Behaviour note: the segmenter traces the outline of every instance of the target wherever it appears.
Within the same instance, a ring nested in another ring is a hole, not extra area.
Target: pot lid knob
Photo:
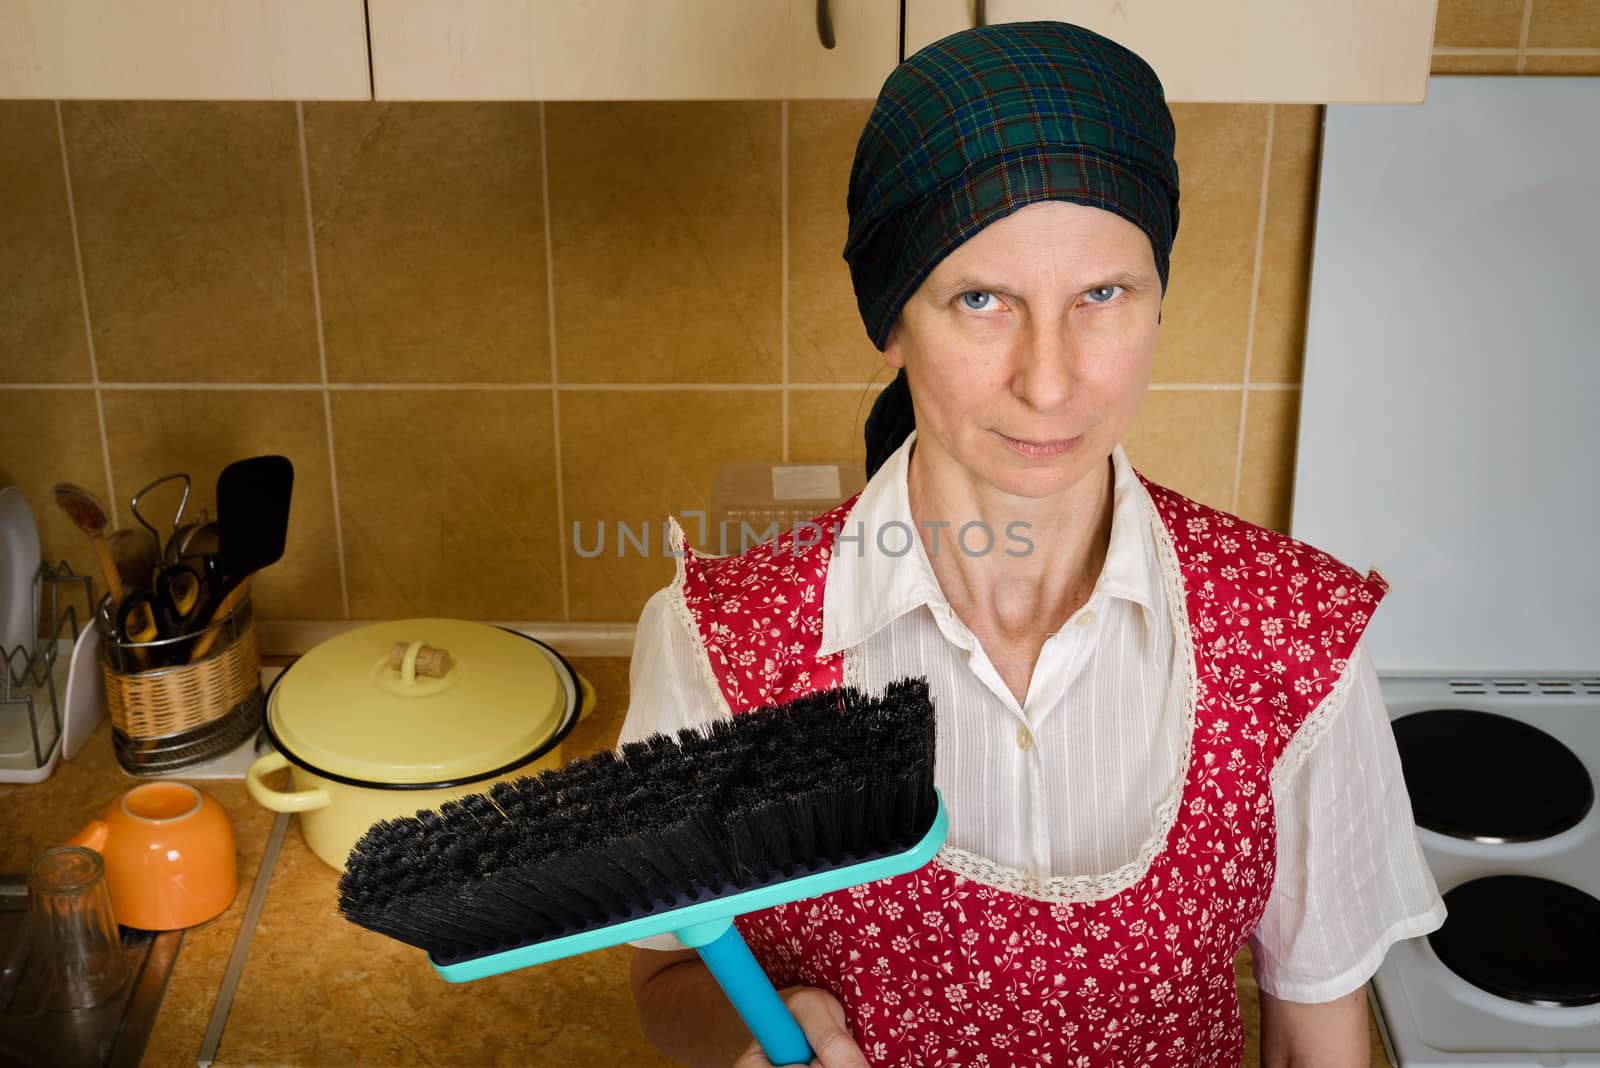
[[[429,646],[423,639],[410,642],[397,641],[390,649],[389,665],[399,670],[402,683],[408,685],[414,684],[416,676],[443,677],[450,669],[453,663],[448,650]]]

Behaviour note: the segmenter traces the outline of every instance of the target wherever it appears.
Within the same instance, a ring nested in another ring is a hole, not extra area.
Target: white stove
[[[1593,294],[1600,214],[1592,191],[1600,187],[1600,79],[1433,78],[1423,107],[1329,107],[1325,131],[1291,533],[1362,569],[1377,567],[1393,587],[1365,635],[1395,732],[1423,851],[1450,913],[1440,931],[1393,945],[1370,987],[1392,1061],[1403,1068],[1600,1066],[1600,604],[1600,418],[1600,303]]]
[[[1446,833],[1419,826],[1418,836],[1435,879],[1449,902],[1452,891],[1476,880],[1510,876],[1547,880],[1589,895],[1596,913],[1586,941],[1600,940],[1600,807],[1593,803],[1595,784],[1600,782],[1600,677],[1475,679],[1391,676],[1380,679],[1392,723],[1403,740],[1406,717],[1450,709],[1493,714],[1534,728],[1578,758],[1579,768],[1562,767],[1587,777],[1588,798],[1559,788],[1547,791],[1531,805],[1527,796],[1492,797],[1500,784],[1493,779],[1475,784],[1486,795],[1471,800],[1515,822],[1577,821],[1570,827],[1532,840],[1505,842],[1504,825],[1479,833],[1489,841],[1461,836],[1472,832],[1457,823]],[[1526,1065],[1600,1066],[1600,1002],[1576,1006],[1534,1004],[1490,992],[1457,974],[1441,960],[1428,936],[1396,943],[1373,979],[1372,989],[1391,1060],[1405,1068],[1472,1064],[1481,1068],[1521,1068]],[[1449,807],[1420,797],[1417,777],[1408,767],[1408,783],[1420,821],[1432,806],[1448,817]],[[1540,947],[1533,955],[1583,952],[1581,929],[1567,946]],[[1475,785],[1469,769],[1462,767],[1459,783],[1432,781],[1441,792]],[[1461,905],[1452,903],[1450,925],[1469,921]],[[1600,969],[1600,955],[1578,963]],[[1549,990],[1522,993],[1552,1001]]]

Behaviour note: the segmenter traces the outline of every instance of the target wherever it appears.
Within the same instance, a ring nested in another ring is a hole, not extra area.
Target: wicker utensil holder
[[[135,774],[160,774],[204,762],[236,747],[260,727],[262,707],[259,648],[251,601],[248,597],[228,615],[191,634],[145,643],[130,642],[115,635],[108,597],[95,615],[102,639],[101,667],[117,756],[124,769]],[[206,657],[192,664],[186,662],[189,651],[202,634],[212,630],[219,632]],[[169,665],[140,669],[145,664]]]

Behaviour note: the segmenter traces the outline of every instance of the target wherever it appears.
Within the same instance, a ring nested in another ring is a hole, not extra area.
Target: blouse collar
[[[917,434],[915,430],[870,479],[847,515],[835,540],[824,591],[822,635],[819,656],[856,646],[905,613],[927,604],[938,617],[952,613],[912,520],[908,490],[909,457]],[[1120,443],[1113,451],[1113,517],[1107,554],[1090,600],[1111,596],[1137,604],[1154,620],[1160,581],[1145,492]],[[1020,541],[1009,538],[1006,531],[994,531],[993,553],[1022,547]],[[956,531],[946,526],[938,531],[939,550],[956,550]]]

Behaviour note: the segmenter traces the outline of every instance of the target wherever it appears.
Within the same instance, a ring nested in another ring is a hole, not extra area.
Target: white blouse
[[[1044,644],[1020,705],[942,593],[913,522],[906,484],[914,434],[873,476],[846,519],[825,580],[821,654],[845,650],[845,680],[874,692],[904,675],[927,676],[937,715],[936,783],[949,809],[950,834],[939,861],[973,879],[1045,900],[1081,901],[1105,898],[1137,882],[1162,846],[1183,786],[1191,663],[1176,654],[1182,595],[1165,530],[1120,446],[1114,453],[1113,521],[1107,556],[1090,599]],[[1359,646],[1341,681],[1280,758],[1272,777],[1278,831],[1276,876],[1264,915],[1251,941],[1259,987],[1282,1000],[1328,1001],[1357,989],[1376,971],[1389,944],[1438,928],[1446,911],[1420,850],[1391,729],[1370,659]],[[618,743],[706,723],[731,714],[671,599],[679,593],[670,586],[648,600],[638,625],[631,669],[631,701]],[[649,948],[678,948],[676,938],[663,936],[634,943]],[[1011,547],[999,535],[994,552]]]

